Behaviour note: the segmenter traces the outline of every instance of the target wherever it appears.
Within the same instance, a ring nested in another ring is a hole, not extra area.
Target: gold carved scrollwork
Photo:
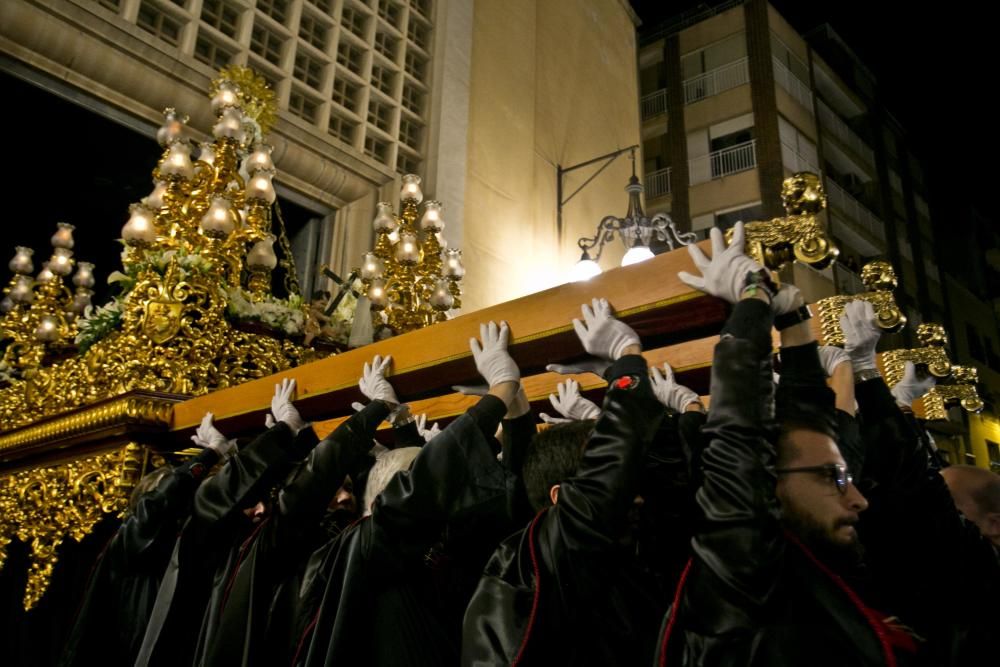
[[[891,333],[899,331],[906,324],[906,318],[896,303],[892,290],[896,287],[897,281],[895,273],[891,265],[883,260],[867,263],[862,271],[862,280],[869,291],[854,295],[838,295],[819,300],[816,304],[819,312],[820,323],[824,344],[841,346],[845,343],[840,324],[840,318],[847,303],[857,300],[865,300],[873,305],[878,325],[883,331]]]
[[[953,383],[937,385],[927,392],[923,397],[923,404],[926,420],[942,420],[947,419],[947,406],[954,403],[960,404],[962,408],[969,412],[978,413],[984,408],[984,404],[979,396],[975,385],[978,381],[978,372],[975,367],[957,366],[952,366],[952,378]]]
[[[143,452],[141,446],[131,443],[117,451],[74,461],[60,466],[32,469],[14,473],[0,478],[0,567],[4,563],[7,547],[14,538],[29,544],[31,549],[29,572],[23,600],[25,609],[31,609],[44,594],[58,558],[58,547],[67,537],[81,542],[103,516],[116,513],[122,514],[127,506],[129,495],[141,472]]]
[[[826,196],[819,176],[810,172],[798,172],[784,181],[781,193],[787,216],[766,221],[757,221],[746,223],[745,228],[747,254],[771,270],[776,270],[795,260],[821,270],[828,266],[839,256],[839,250],[827,235],[817,217],[826,206]],[[727,233],[727,240],[731,240],[732,230]]]

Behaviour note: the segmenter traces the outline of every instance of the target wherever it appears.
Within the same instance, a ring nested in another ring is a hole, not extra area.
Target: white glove
[[[546,366],[546,371],[562,374],[576,374],[591,373],[603,378],[604,374],[611,364],[609,361],[592,357],[588,357],[572,365],[550,364]]]
[[[425,443],[429,443],[434,437],[440,433],[442,429],[441,429],[436,421],[428,429],[426,426],[426,414],[420,414],[415,418],[415,422],[418,432],[424,439]]]
[[[363,375],[359,382],[359,388],[363,395],[370,400],[381,400],[397,407],[400,403],[393,388],[386,378],[384,373],[392,361],[392,357],[388,355],[383,359],[380,355],[376,355],[371,363],[365,362],[363,369]]]
[[[845,342],[844,349],[850,357],[854,372],[873,369],[877,368],[875,349],[879,340],[881,333],[877,325],[873,307],[870,302],[862,300],[855,300],[847,304],[840,318],[840,323],[844,336]]]
[[[569,379],[557,384],[558,396],[550,393],[549,401],[558,413],[571,420],[597,419],[601,413],[601,409],[593,402],[581,396],[578,383],[574,380]]]
[[[827,376],[832,377],[837,367],[844,363],[851,363],[850,355],[846,351],[839,347],[822,345],[818,347],[818,351],[820,362]]]
[[[804,302],[801,297],[801,292],[796,286],[786,283],[782,284],[777,293],[772,300],[771,305],[772,312],[775,316],[790,313],[800,307]]]
[[[509,329],[506,322],[501,322],[500,326],[491,321],[487,324],[480,324],[480,338],[482,342],[474,338],[470,339],[470,346],[477,370],[487,383],[491,387],[504,382],[520,382],[520,372],[516,364],[507,351],[507,347],[509,340]]]
[[[687,406],[693,403],[701,404],[699,396],[692,390],[676,382],[672,367],[667,363],[663,363],[663,372],[654,366],[651,370],[651,382],[653,391],[657,399],[665,406],[679,413],[684,412]]]
[[[295,393],[296,379],[284,378],[280,384],[276,385],[274,397],[271,402],[271,410],[274,420],[283,422],[292,430],[293,434],[298,434],[307,425],[291,402],[291,396]]]
[[[354,411],[356,412],[360,412],[364,410],[366,406],[363,403],[359,402],[352,402],[351,406]]]
[[[207,412],[204,416],[197,430],[195,435],[191,436],[191,440],[198,446],[205,448],[214,450],[220,457],[224,459],[235,453],[236,441],[227,439],[219,430],[214,427],[213,422],[214,416],[212,412]]]
[[[574,420],[566,418],[553,417],[545,413],[540,413],[539,417],[544,423],[551,424],[559,424],[572,422]]]
[[[594,298],[591,305],[583,304],[581,309],[584,320],[574,319],[573,325],[579,339],[586,352],[601,359],[615,361],[622,356],[626,347],[641,344],[638,335],[627,325],[613,317],[609,303],[604,299]]]
[[[919,379],[916,374],[916,366],[910,361],[906,361],[904,365],[904,373],[900,381],[890,389],[893,396],[900,405],[907,408],[911,408],[914,401],[922,396],[935,386],[936,382],[935,378],[929,375],[923,379]]]
[[[760,270],[764,267],[744,254],[744,227],[742,222],[737,222],[734,228],[731,244],[726,246],[722,230],[716,227],[711,228],[710,234],[712,249],[712,259],[707,258],[700,248],[694,244],[687,246],[696,267],[702,275],[698,276],[685,272],[679,272],[678,276],[681,281],[695,289],[723,299],[732,304],[739,300],[745,285],[747,273]]]

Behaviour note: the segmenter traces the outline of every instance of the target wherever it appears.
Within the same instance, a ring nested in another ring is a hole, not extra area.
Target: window
[[[430,28],[428,26],[411,15],[407,29],[407,34],[410,41],[426,51],[428,49],[430,41]]]
[[[381,18],[393,27],[398,28],[401,15],[401,9],[397,3],[392,0],[378,0],[378,13]]]
[[[423,128],[422,124],[416,122],[406,118],[402,118],[400,122],[399,137],[402,142],[414,150],[419,150],[421,146],[421,142],[423,134]]]
[[[228,37],[235,39],[236,37],[240,13],[239,9],[222,0],[203,0],[201,14],[201,20],[219,31]]]
[[[397,41],[386,33],[380,31],[376,33],[374,44],[375,50],[391,61],[395,61],[398,43]]]
[[[112,11],[117,13],[119,11],[121,0],[97,0],[98,4]]]
[[[772,57],[786,67],[798,80],[804,83],[809,82],[810,78],[808,66],[803,60],[793,53],[789,47],[779,38],[772,31],[771,36]]]
[[[368,116],[368,121],[386,133],[391,131],[392,115],[392,107],[386,104],[373,99],[369,101]]]
[[[407,50],[405,61],[405,71],[419,81],[423,81],[426,74],[426,67],[427,59],[412,50]]]
[[[300,91],[294,90],[290,93],[289,102],[289,110],[290,112],[311,123],[315,123],[318,109],[318,104],[312,99]]]
[[[295,58],[293,73],[294,77],[301,82],[317,90],[322,87],[324,64],[304,53],[298,53]]]
[[[274,65],[280,67],[281,61],[281,53],[284,40],[281,36],[264,27],[259,25],[255,25],[252,32],[250,49],[255,53]]]
[[[310,16],[303,14],[300,19],[299,30],[299,37],[304,40],[321,51],[325,50],[328,31],[327,26],[321,22]]]
[[[342,11],[341,20],[341,25],[353,34],[363,40],[367,40],[367,34],[368,16],[353,8],[345,6]]]
[[[144,1],[140,4],[137,16],[137,25],[148,32],[168,43],[175,46],[178,44],[181,30],[183,26],[181,21],[166,13],[153,2]]]
[[[382,92],[391,97],[394,95],[395,82],[396,78],[395,73],[387,68],[377,65],[373,65],[371,77],[372,85]]]
[[[991,470],[995,472],[1000,468],[1000,445],[997,443],[986,439],[988,457]]]
[[[418,159],[401,151],[398,153],[396,171],[403,174],[414,174],[419,171],[420,163]]]
[[[713,70],[743,58],[747,56],[745,33],[739,32],[706,47],[684,55],[681,59],[682,77],[686,80],[694,78]]]
[[[411,0],[411,7],[417,11],[425,17],[430,18],[431,16],[431,0]]]
[[[389,144],[375,137],[369,135],[365,138],[364,147],[365,154],[383,163],[388,162],[389,150]]]
[[[346,41],[341,41],[338,46],[337,62],[355,74],[361,76],[364,66],[364,52],[357,47]]]
[[[352,83],[344,77],[335,77],[333,84],[333,89],[331,99],[341,106],[353,112],[357,112],[358,108],[360,87]]]
[[[801,133],[790,123],[783,118],[779,116],[779,134],[782,147],[782,164],[792,172],[809,171],[819,174],[817,146]]]
[[[196,41],[195,46],[194,55],[196,59],[215,69],[220,69],[230,63],[233,53],[217,44],[205,37],[199,35]]]
[[[752,143],[753,137],[753,127],[710,139],[710,165],[712,178],[718,178],[741,171],[752,168],[756,165],[756,158]]]
[[[357,124],[335,114],[331,114],[329,120],[328,132],[335,137],[348,144],[353,144],[356,130]]]
[[[284,24],[288,11],[288,0],[257,0],[256,4],[256,8],[264,14],[278,22]]]
[[[405,108],[415,114],[420,115],[423,109],[424,94],[419,88],[409,83],[404,83],[402,98],[402,103]]]

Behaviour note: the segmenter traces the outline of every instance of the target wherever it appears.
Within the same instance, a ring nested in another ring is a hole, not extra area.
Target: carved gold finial
[[[217,78],[212,81],[210,89],[210,97],[214,97],[218,93],[221,82],[228,81],[235,85],[238,99],[245,115],[253,119],[258,125],[262,134],[267,134],[273,126],[277,119],[277,106],[275,93],[264,79],[251,69],[237,65],[231,65],[221,69]]]
[[[932,420],[947,420],[947,406],[957,402],[968,412],[979,413],[985,405],[979,396],[975,385],[978,381],[978,372],[975,367],[955,365],[951,367],[952,372],[951,379],[953,383],[937,385],[931,389],[922,397],[925,419]]]
[[[896,275],[891,265],[884,261],[874,261],[865,265],[862,270],[862,280],[869,291],[854,295],[838,295],[819,300],[816,304],[819,312],[823,343],[827,345],[844,345],[843,333],[840,327],[840,318],[847,303],[856,300],[864,300],[872,303],[876,316],[878,325],[883,331],[891,333],[898,331],[906,324],[906,318],[896,303],[892,291],[897,285]]]
[[[825,268],[837,258],[839,251],[826,234],[816,216],[826,207],[826,197],[821,181],[817,175],[810,172],[797,172],[783,182],[781,194],[787,216],[766,221],[758,221],[745,223],[746,253],[768,268],[774,271],[795,260],[819,269]],[[727,240],[731,240],[732,230],[727,233]]]

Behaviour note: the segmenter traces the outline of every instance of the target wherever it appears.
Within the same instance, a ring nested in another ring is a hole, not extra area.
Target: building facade
[[[800,287],[810,302],[832,295],[865,291],[859,275],[862,265],[874,259],[886,259],[895,267],[900,284],[895,296],[912,326],[924,321],[944,323],[951,333],[953,356],[979,367],[984,392],[1000,390],[996,370],[968,355],[964,329],[952,321],[947,279],[941,273],[924,172],[903,128],[881,102],[875,77],[831,27],[826,24],[805,34],[796,31],[767,0],[731,0],[707,9],[702,7],[641,31],[639,56],[644,174],[648,210],[669,212],[681,227],[705,235],[712,226],[727,228],[738,220],[761,220],[784,215],[779,191],[782,180],[796,170],[820,173],[829,199],[824,221],[841,252],[837,262],[821,272],[796,263],[784,277]],[[938,440],[956,462],[989,463],[980,421],[990,419],[989,408],[983,417],[970,417],[951,411],[958,425],[941,425]],[[975,324],[991,350],[997,333],[995,312],[985,304],[986,319]],[[914,344],[908,332],[889,341],[893,348]],[[964,299],[958,310],[970,308]]]
[[[556,230],[556,165],[578,162],[638,142],[635,16],[625,0],[544,1],[538,0],[13,0],[0,4],[0,68],[153,138],[165,106],[191,115],[190,126],[206,136],[212,120],[203,94],[220,67],[230,64],[248,65],[265,77],[276,93],[281,118],[272,132],[279,195],[317,213],[304,241],[294,244],[307,265],[330,264],[340,274],[357,265],[372,241],[371,223],[378,200],[397,201],[399,174],[415,173],[423,177],[425,197],[444,201],[448,242],[463,248],[468,269],[465,309],[476,309],[563,282],[577,255],[574,242],[607,212],[607,202],[625,202],[626,165],[618,165],[574,201],[565,230]],[[321,287],[319,271],[311,271],[306,283]]]

